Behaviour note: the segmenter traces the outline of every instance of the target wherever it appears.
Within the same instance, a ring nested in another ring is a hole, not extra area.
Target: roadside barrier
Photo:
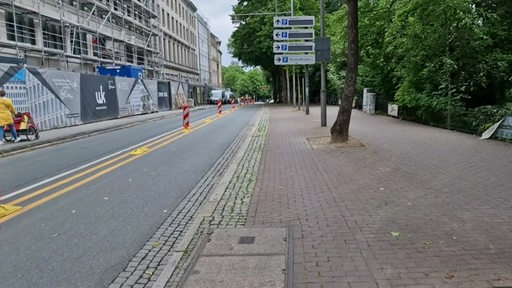
[[[235,109],[235,101],[233,98],[231,101],[232,107],[230,108]]]
[[[218,111],[218,115],[221,116],[222,112],[222,101],[220,100],[218,100],[217,105]]]
[[[189,119],[190,121],[189,113],[190,115],[189,105],[183,105],[183,126],[185,131],[188,131],[190,126]]]

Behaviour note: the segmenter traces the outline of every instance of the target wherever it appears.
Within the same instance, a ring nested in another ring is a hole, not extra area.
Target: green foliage
[[[403,108],[399,108],[400,117],[403,119],[419,122],[434,126],[456,130],[476,135],[480,135],[495,123],[501,120],[506,116],[511,115],[512,111],[512,102],[503,107],[497,106],[482,106],[475,108],[466,108],[459,106],[449,109],[445,108],[427,113],[428,108],[421,106]]]
[[[360,53],[358,75],[358,91],[363,87],[371,87],[377,94],[378,103],[394,102],[398,104],[403,117],[416,121],[477,133],[505,113],[510,113],[512,100],[512,16],[512,0],[359,0],[359,41]],[[272,15],[262,16],[240,16],[242,22],[231,38],[230,47],[234,55],[247,65],[261,67],[263,71],[271,72],[275,79],[281,68],[273,65],[272,40]],[[326,0],[326,36],[331,37],[331,60],[327,67],[328,103],[336,103],[344,88],[347,53],[347,9],[344,0]],[[276,11],[283,12],[291,10],[289,1],[260,0],[240,0],[234,8],[234,13],[260,13]],[[295,15],[319,15],[319,0],[295,0]],[[318,67],[313,67],[311,76],[312,100],[317,98],[316,90],[319,86]],[[321,19],[317,17],[317,33]]]
[[[225,88],[231,88],[233,91],[236,86],[245,73],[245,72],[241,66],[235,65],[230,65],[232,66],[224,67],[222,69],[222,81]]]
[[[479,131],[487,125],[484,121],[493,121],[491,113],[498,115],[507,110],[503,105],[512,101],[512,42],[510,38],[512,27],[512,0],[360,0],[360,38],[359,87],[371,87],[378,95],[378,102],[394,102],[398,104],[404,118],[445,127],[449,126],[468,131]],[[331,85],[343,88],[346,60],[346,12],[344,6],[338,11],[332,12],[327,18],[327,33],[332,39],[332,60],[329,66],[328,78]],[[479,106],[491,107],[484,111]]]
[[[231,36],[228,47],[233,56],[248,66],[261,67],[265,70],[270,71],[274,70],[274,60],[272,48],[273,44],[273,15],[264,15],[275,10],[274,1],[267,0],[257,1],[240,1],[232,8],[238,22],[238,26]]]
[[[223,83],[226,88],[231,88],[237,97],[248,95],[258,98],[270,98],[271,90],[267,82],[266,74],[259,68],[253,69],[246,71],[240,66],[232,65],[227,67],[223,67]]]

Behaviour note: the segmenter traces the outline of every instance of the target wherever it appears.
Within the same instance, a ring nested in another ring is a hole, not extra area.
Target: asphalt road
[[[259,105],[237,110],[222,117],[212,116],[212,110],[197,111],[191,116],[192,128],[187,134],[181,131],[181,117],[169,118],[23,153],[0,159],[0,191],[3,197],[10,195],[2,204],[11,203],[30,209],[10,219],[0,218],[0,287],[104,287],[108,286],[180,202],[217,160],[261,107]],[[211,115],[212,122],[206,122],[203,118]]]

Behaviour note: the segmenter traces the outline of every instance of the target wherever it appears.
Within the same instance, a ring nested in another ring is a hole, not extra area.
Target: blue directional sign
[[[304,27],[314,27],[315,23],[315,17],[313,16],[284,16],[282,17],[274,17],[274,21],[273,23],[275,28],[283,28]]]
[[[275,55],[274,56],[274,64],[277,65],[307,65],[314,64],[315,62],[315,55],[313,54],[277,54]]]
[[[274,42],[273,48],[273,52],[276,53],[299,52],[314,52],[315,50],[315,43],[313,42]]]
[[[281,30],[274,30],[273,32],[274,40],[312,40],[314,39],[315,33],[314,29],[305,29],[289,30],[285,30],[279,29]]]

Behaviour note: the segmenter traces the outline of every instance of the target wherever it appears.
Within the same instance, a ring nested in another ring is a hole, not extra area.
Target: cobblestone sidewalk
[[[319,127],[319,107],[312,107],[309,117],[287,106],[277,105],[270,108],[270,122],[267,143],[249,214],[248,227],[280,227],[291,225],[293,233],[293,287],[353,288],[390,287],[469,287],[473,288],[512,287],[512,161],[512,145],[496,141],[483,141],[474,136],[416,124],[385,116],[372,116],[353,110],[350,134],[365,146],[331,149],[316,149],[310,140],[330,136],[329,127]],[[338,107],[328,107],[328,124],[333,124]]]
[[[129,287],[178,287],[185,279],[187,271],[192,265],[204,239],[212,229],[222,227],[245,227],[250,202],[256,179],[268,127],[268,111],[266,109],[256,115],[251,124],[237,138],[227,151],[182,202],[176,210],[132,260],[125,269],[110,286],[110,288]],[[200,215],[204,209],[208,210],[208,197],[215,198],[217,193],[220,197],[215,203],[214,209],[207,215]],[[219,178],[224,179],[225,183],[220,183]],[[200,224],[196,228],[195,223]]]

